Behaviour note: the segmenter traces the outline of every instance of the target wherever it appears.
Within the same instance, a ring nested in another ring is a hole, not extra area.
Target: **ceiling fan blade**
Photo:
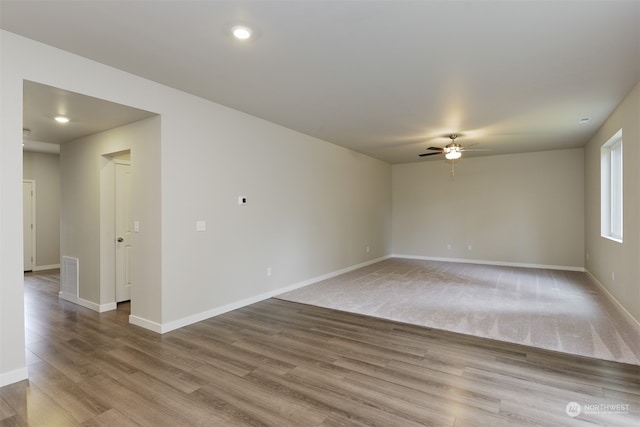
[[[432,153],[423,153],[418,155],[421,157],[436,155],[444,154],[442,153],[444,152],[434,152]]]
[[[435,150],[442,151],[444,150],[440,147],[428,147],[427,150]]]
[[[458,151],[464,152],[479,151],[492,151],[489,149],[469,149],[463,148]]]

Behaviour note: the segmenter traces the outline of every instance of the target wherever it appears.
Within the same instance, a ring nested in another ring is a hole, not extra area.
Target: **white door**
[[[34,266],[34,257],[33,255],[35,235],[34,224],[34,181],[23,181],[23,230],[24,264],[24,271],[32,271]]]
[[[131,176],[130,165],[122,162],[115,162],[115,198],[114,202],[115,216],[115,265],[116,287],[116,302],[126,301],[131,299],[132,232],[131,203]]]

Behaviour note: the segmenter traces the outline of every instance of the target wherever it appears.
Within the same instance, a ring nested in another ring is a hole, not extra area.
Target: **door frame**
[[[116,183],[114,186],[114,235],[116,240],[114,242],[114,268],[115,274],[114,278],[115,298],[116,303],[124,301],[130,301],[131,297],[131,293],[129,289],[129,298],[120,299],[118,296],[118,282],[121,278],[118,275],[119,258],[118,253],[118,244],[117,240],[120,236],[116,227],[117,223],[115,209],[118,204],[117,198],[123,196],[119,193],[119,189],[117,184],[118,178],[118,166],[127,166],[129,175],[131,175],[131,160],[125,160],[117,157],[113,159],[114,171],[114,179]],[[125,238],[131,247],[132,251],[133,230],[131,230],[131,235]],[[128,197],[129,210],[131,206],[132,201],[131,197]],[[124,268],[126,271],[126,260],[124,260],[125,265],[120,265],[120,268]],[[133,227],[132,223],[127,226]],[[133,256],[129,259],[132,260]],[[122,247],[120,250],[124,250]],[[125,272],[125,278],[127,276]]]
[[[114,207],[115,193],[115,163],[121,160],[117,158],[131,153],[130,149],[120,151],[111,153],[102,154],[100,161],[100,305],[100,311],[117,310],[116,296],[115,257],[115,211]],[[131,301],[133,304],[133,295]]]
[[[36,181],[32,179],[23,179],[23,184],[28,182],[31,186],[32,197],[31,200],[31,218],[32,222],[31,237],[31,271],[35,271],[37,263],[36,262],[36,228],[37,224],[36,217]],[[24,219],[24,208],[23,210],[23,221]],[[23,192],[23,198],[24,196],[24,190]],[[24,207],[24,201],[23,204]]]

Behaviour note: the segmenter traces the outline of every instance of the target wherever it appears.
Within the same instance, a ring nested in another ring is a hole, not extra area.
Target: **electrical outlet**
[[[268,277],[270,277],[272,274],[272,269],[273,268],[269,267],[267,268],[267,272],[266,272]]]
[[[244,196],[239,196],[238,199],[238,204],[241,205],[246,205],[248,202],[247,198]]]
[[[473,246],[472,245],[468,245],[468,251],[472,251],[473,250]]]
[[[447,249],[450,250],[451,250],[452,246],[450,243],[448,244],[447,245]]]
[[[370,247],[368,246],[366,246],[366,252],[369,253],[370,251]]]

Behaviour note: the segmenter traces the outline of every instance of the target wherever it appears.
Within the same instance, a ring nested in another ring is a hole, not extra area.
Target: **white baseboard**
[[[64,292],[59,292],[59,298],[63,299],[100,313],[117,309],[117,305],[115,302],[104,304],[98,304],[75,296]]]
[[[366,266],[374,264],[393,257],[392,255],[389,255],[371,260],[355,265],[319,276],[279,289],[273,296],[274,296],[297,289],[315,283],[335,277],[339,275],[347,273]]]
[[[590,278],[600,289],[607,297],[627,318],[637,330],[640,336],[640,321],[632,315],[627,310],[603,284],[593,275],[590,271],[586,270],[587,274]]]
[[[130,316],[129,320],[132,324],[163,334],[225,313],[234,310],[256,303],[286,292],[290,291],[324,280],[376,263],[389,258],[389,256],[385,256],[322,275],[304,281],[280,288],[234,302],[189,316],[162,324],[135,316]]]
[[[169,331],[167,330],[163,330],[163,325],[134,315],[129,315],[129,323],[138,326],[152,331],[158,333],[164,333]]]
[[[34,273],[36,271],[42,271],[49,270],[60,269],[60,264],[52,264],[54,265],[49,265],[35,266],[33,269]]]
[[[23,368],[17,369],[12,371],[0,374],[0,388],[23,380],[28,379],[28,371],[27,366]]]
[[[556,270],[574,271],[585,272],[585,267],[556,265],[536,264],[526,263],[506,262],[483,260],[456,258],[433,257],[427,256],[406,255],[400,254],[392,254],[391,257],[396,258],[400,258],[435,261],[450,262],[487,265],[506,266],[515,267],[532,268]]]
[[[160,329],[155,331],[163,334],[167,332],[187,326],[225,313],[231,311],[256,303],[274,296],[282,292],[279,290],[264,293],[215,308],[189,316],[173,321],[161,324],[156,324]],[[144,319],[141,319],[145,324],[138,324],[140,326],[145,327],[146,324],[152,324],[155,322],[151,322]],[[155,329],[147,328],[153,330]]]

